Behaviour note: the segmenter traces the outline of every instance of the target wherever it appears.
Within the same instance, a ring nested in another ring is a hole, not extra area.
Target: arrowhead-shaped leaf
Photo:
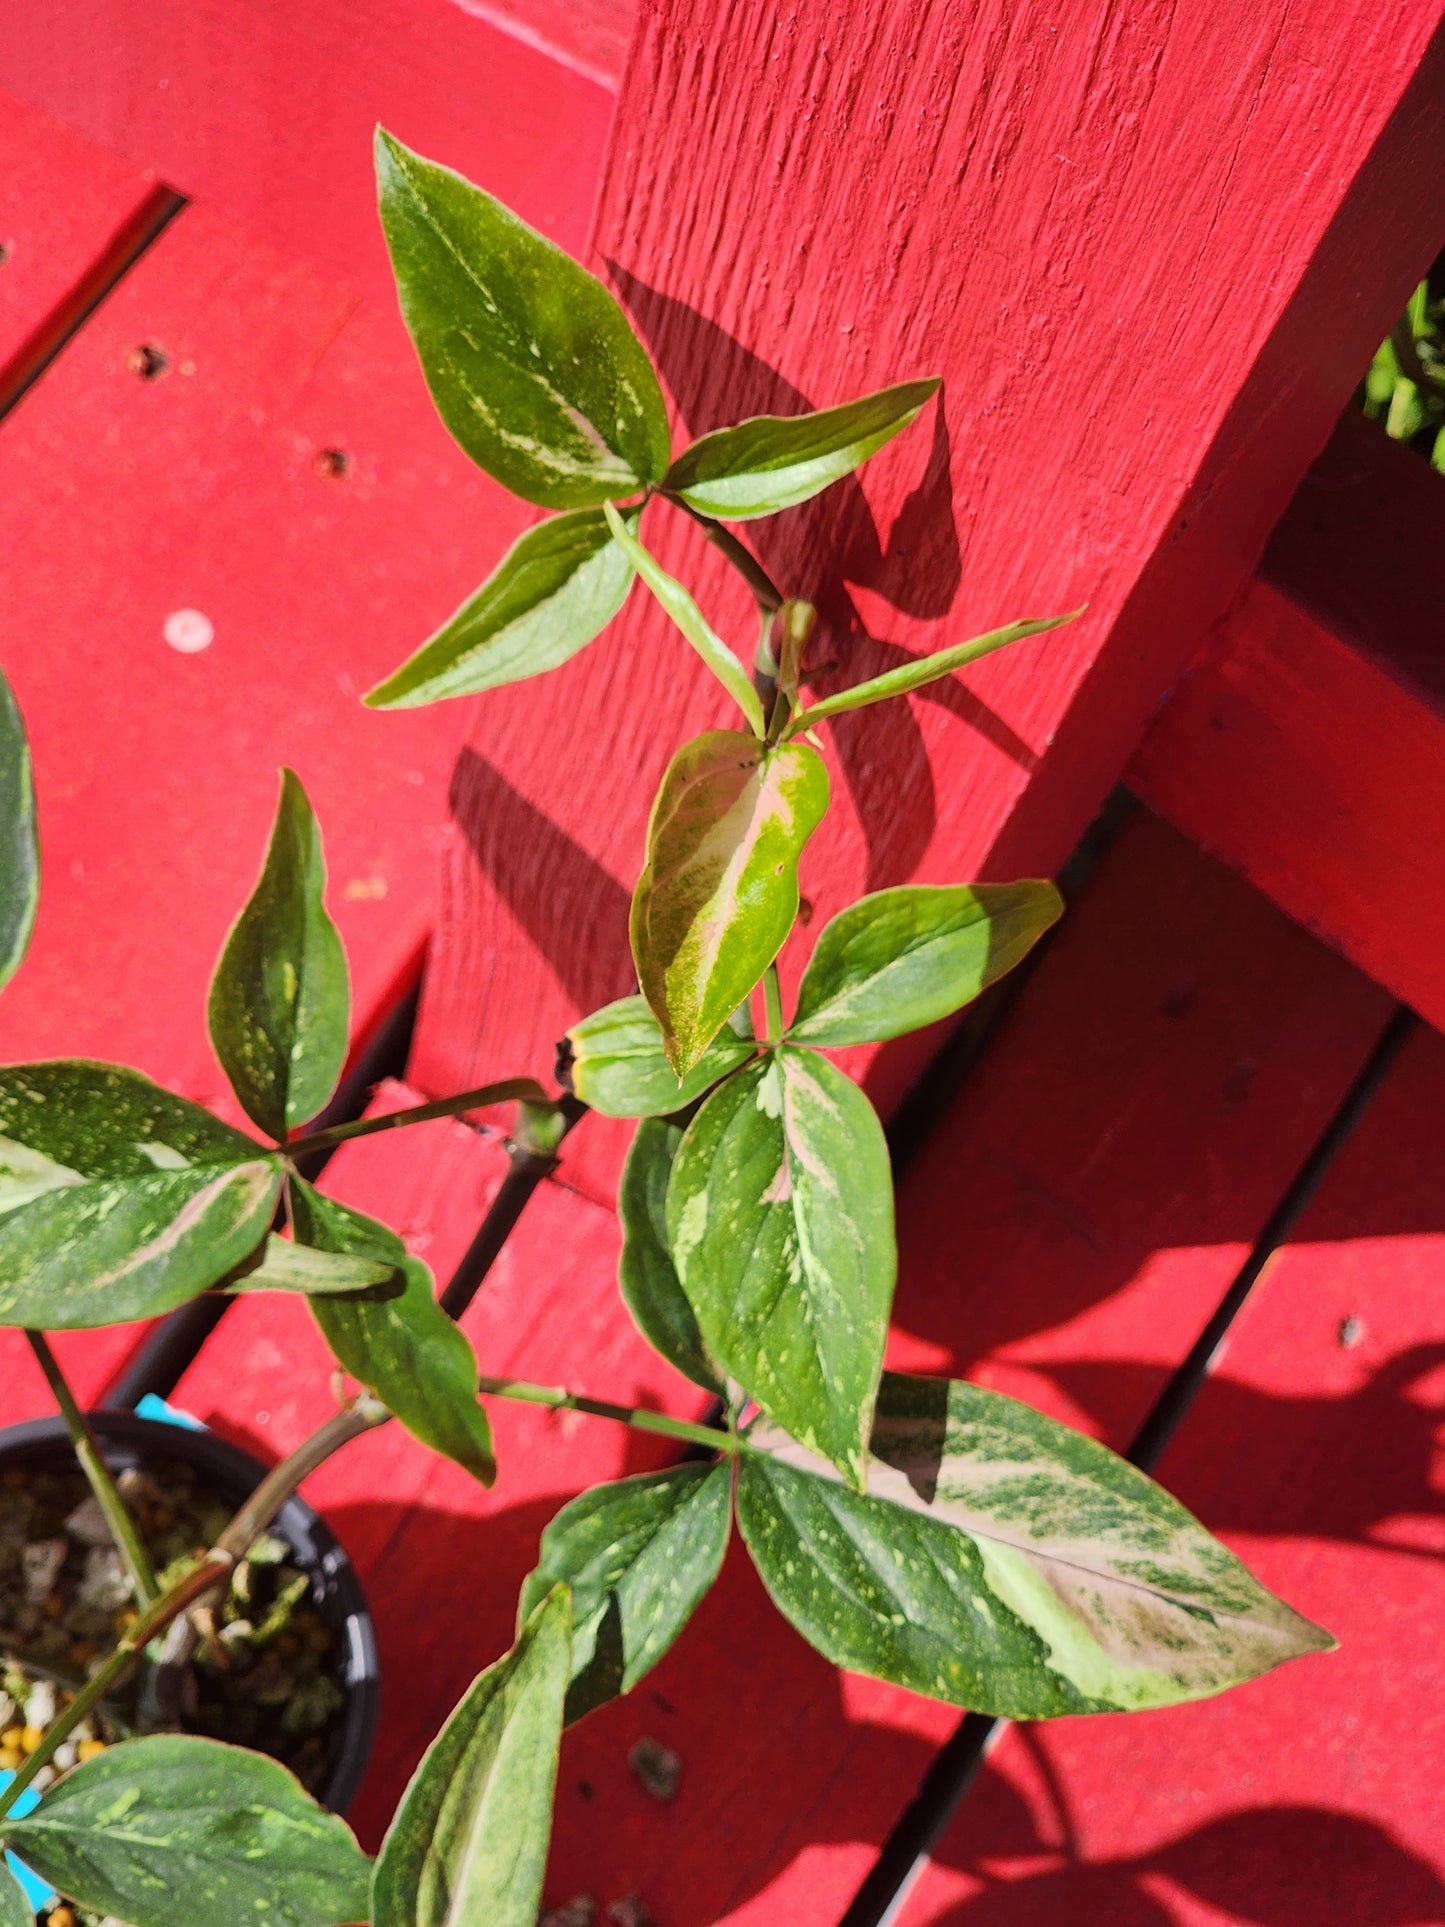
[[[324,906],[325,868],[318,825],[298,778],[285,769],[275,822],[259,882],[226,940],[210,990],[208,1017],[213,1047],[247,1115],[274,1138],[282,1142],[288,1129],[315,1116],[332,1096],[348,1047],[350,998],[346,960],[340,937]]]
[[[159,1735],[119,1743],[62,1777],[28,1818],[2,1822],[6,1839],[28,1866],[82,1906],[142,1927],[328,1927],[367,1919],[370,1866],[345,1823],[319,1806],[281,1765],[266,1756],[199,1737]]]
[[[756,1044],[725,1025],[687,1076],[679,1081],[668,1060],[658,1023],[641,996],[633,995],[603,1007],[572,1027],[567,1034],[572,1090],[591,1108],[611,1117],[644,1117],[668,1115],[686,1107],[756,1052]]]
[[[729,521],[772,514],[807,500],[855,469],[909,424],[941,384],[935,378],[900,384],[840,406],[796,417],[759,416],[699,438],[672,463],[662,487],[703,513]]]
[[[896,1274],[891,1176],[881,1126],[867,1098],[841,1071],[813,1052],[785,1047],[734,1074],[705,1101],[677,1151],[668,1191],[667,1221],[674,1262],[710,1355],[781,1425],[839,1466],[852,1484],[862,1487],[867,1441]]]
[[[340,1296],[378,1301],[400,1296],[405,1287],[405,1277],[398,1263],[337,1254],[311,1248],[272,1234],[261,1249],[260,1261],[238,1276],[224,1281],[232,1294],[276,1289],[312,1296]]]
[[[524,1620],[557,1583],[566,1582],[573,1596],[572,1678],[564,1710],[568,1724],[632,1687],[662,1658],[718,1575],[727,1546],[731,1520],[731,1467],[727,1462],[711,1465],[687,1464],[594,1487],[564,1508],[544,1530],[538,1565],[524,1582],[518,1614]]]
[[[634,576],[632,561],[615,543],[604,515],[594,508],[553,516],[521,535],[483,586],[407,662],[363,699],[377,709],[407,708],[477,693],[540,674],[562,665],[593,640],[621,609]],[[627,524],[635,528],[638,516],[633,512]]]
[[[618,1212],[624,1238],[618,1277],[622,1296],[640,1331],[652,1346],[683,1375],[710,1392],[722,1391],[721,1376],[707,1354],[695,1316],[678,1279],[667,1238],[666,1199],[675,1154],[683,1135],[683,1126],[669,1118],[646,1118],[640,1122],[624,1165],[618,1198]]]
[[[584,507],[627,494],[662,477],[670,456],[670,438],[665,406],[652,364],[615,299],[601,282],[496,200],[449,169],[421,158],[378,129],[376,159],[381,215],[403,313],[435,404],[445,424],[470,458],[519,497],[552,508]]]
[[[663,568],[632,534],[615,508],[609,503],[603,510],[613,537],[679,630],[738,705],[757,738],[765,734],[765,722],[760,699],[739,658],[714,631],[689,591]]]
[[[865,1497],[844,1489],[829,1466],[766,1423],[750,1428],[738,1486],[739,1524],[774,1602],[811,1643],[836,1663],[984,1713],[1031,1719],[1077,1712],[1140,1709],[1203,1697],[1263,1673],[1287,1658],[1333,1646],[1331,1637],[1273,1596],[1175,1500],[1105,1447],[1011,1399],[960,1381],[883,1375]]]
[[[252,1257],[266,1237],[280,1188],[281,1168],[256,1142],[127,1068],[76,1060],[55,1060],[0,1069],[0,1323],[59,1328],[89,1327],[159,1314],[209,1288]]]
[[[795,734],[826,718],[908,693],[952,673],[982,657],[1022,639],[1052,629],[1074,619],[1081,611],[1076,610],[1057,617],[1020,621],[936,653],[921,657],[817,702],[797,713],[789,724],[787,734]]]
[[[822,760],[805,744],[771,748],[741,733],[718,731],[701,735],[676,752],[654,802],[648,830],[646,864],[634,893],[631,915],[632,947],[642,993],[658,1021],[669,1060],[680,1078],[692,1070],[733,1011],[746,999],[782,946],[798,913],[798,858],[828,807],[828,776]]]
[[[8,982],[25,954],[33,927],[39,892],[39,859],[33,774],[24,723],[7,681],[0,674],[0,986]]]
[[[1063,901],[1054,885],[1043,880],[1008,884],[948,887],[902,886],[865,896],[834,917],[822,930],[801,984],[789,1038],[819,1046],[834,1047],[893,1038],[953,1013],[1016,965],[1062,913]]]
[[[535,1609],[510,1652],[478,1678],[426,1754],[404,1795],[376,1862],[372,1888],[371,1927],[536,1927],[547,1853],[564,1701],[570,1674],[570,1602],[566,1586],[559,1586]]]
[[[421,1260],[408,1256],[400,1239],[385,1225],[337,1203],[293,1175],[289,1181],[293,1233],[298,1243],[324,1251],[348,1253],[399,1268],[406,1280],[403,1294],[378,1302],[312,1297],[311,1310],[340,1365],[371,1391],[421,1442],[451,1458],[487,1486],[493,1483],[496,1473],[489,1422],[478,1398],[478,1366],[470,1343],[437,1302],[431,1272]]]

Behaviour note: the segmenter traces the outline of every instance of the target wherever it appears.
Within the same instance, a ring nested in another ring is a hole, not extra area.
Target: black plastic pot
[[[339,1640],[345,1659],[346,1706],[331,1735],[326,1777],[318,1797],[335,1812],[344,1813],[360,1785],[373,1743],[378,1708],[379,1672],[375,1632],[355,1568],[319,1514],[299,1497],[286,1502],[270,1529],[290,1547],[295,1565],[311,1577],[311,1605]],[[144,1418],[124,1410],[93,1413],[90,1421],[109,1463],[116,1472],[157,1459],[193,1465],[225,1503],[238,1507],[260,1483],[268,1469],[250,1455],[213,1434]],[[12,1464],[52,1472],[75,1466],[74,1454],[62,1421],[56,1416],[0,1429],[0,1469]]]

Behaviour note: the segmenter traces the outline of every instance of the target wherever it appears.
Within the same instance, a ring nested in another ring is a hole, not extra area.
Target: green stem
[[[748,1449],[744,1440],[707,1426],[692,1423],[640,1408],[631,1408],[569,1392],[560,1387],[551,1387],[520,1381],[482,1376],[478,1387],[482,1393],[560,1409],[568,1409],[607,1419],[642,1431],[663,1435],[706,1447],[712,1451],[730,1453]]]
[[[780,982],[776,964],[770,964],[762,979],[765,1017],[765,1043],[770,1046],[778,1045],[783,1035],[784,1027]]]
[[[126,1567],[138,1608],[144,1610],[158,1599],[159,1587],[137,1525],[110,1473],[88,1421],[66,1379],[44,1333],[31,1329],[25,1334],[56,1401],[79,1462]]]
[[[236,1562],[229,1554],[214,1551],[208,1554],[145,1611],[101,1668],[89,1680],[47,1730],[39,1746],[20,1767],[11,1783],[0,1794],[0,1819],[6,1814],[79,1723],[123,1678],[140,1657],[148,1643],[200,1597],[225,1578]]]
[[[679,508],[698,524],[707,539],[729,562],[742,577],[753,594],[760,610],[770,616],[783,606],[786,597],[763,566],[745,545],[720,522],[691,506],[680,496],[668,494],[664,497]]]
[[[512,1098],[545,1104],[549,1101],[541,1086],[533,1078],[521,1077],[505,1080],[399,1111],[336,1125],[290,1141],[285,1147],[287,1154],[293,1158],[333,1147],[347,1141],[427,1121],[461,1114]]]

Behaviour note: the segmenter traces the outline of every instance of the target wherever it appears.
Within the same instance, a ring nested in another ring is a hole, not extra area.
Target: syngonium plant
[[[379,133],[380,206],[405,318],[438,411],[469,457],[522,499],[552,512],[517,541],[476,594],[366,701],[387,709],[477,693],[558,667],[607,627],[639,575],[736,705],[740,721],[677,748],[653,803],[630,924],[638,991],[573,1025],[562,1052],[565,1098],[523,1074],[390,1116],[306,1132],[337,1086],[350,1029],[345,955],[325,907],[321,836],[299,780],[287,771],[261,878],[226,942],[209,996],[210,1035],[256,1138],[119,1066],[53,1061],[0,1071],[0,1321],[29,1329],[134,1583],[137,1624],[65,1707],[0,1799],[3,1842],[80,1905],[146,1927],[211,1927],[533,1927],[540,1901],[563,1726],[632,1688],[667,1651],[719,1572],[735,1521],[773,1601],[830,1661],[966,1708],[1023,1719],[1155,1707],[1208,1695],[1330,1644],[1152,1481],[1092,1439],[979,1385],[882,1370],[897,1258],[888,1149],[869,1099],[827,1053],[892,1038],[955,1013],[1027,954],[1062,909],[1051,883],[890,887],[851,903],[820,930],[789,1016],[774,962],[798,915],[798,859],[828,810],[827,720],[918,687],[1063,618],[1016,622],[816,700],[806,694],[811,608],[783,595],[729,525],[792,508],[850,473],[917,417],[939,384],[915,380],[813,415],[745,420],[674,451],[667,411],[649,356],[607,288],[489,195]],[[174,1730],[125,1740],[56,1780],[33,1815],[16,1818],[15,1798],[127,1668],[184,1661],[190,1620],[302,1475],[338,1444],[390,1416],[489,1484],[496,1470],[481,1393],[571,1407],[672,1437],[692,1454],[670,1468],[593,1487],[551,1521],[519,1601],[517,1643],[471,1687],[421,1762],[373,1863],[274,1760]],[[693,1423],[564,1390],[481,1376],[470,1346],[394,1233],[308,1184],[296,1160],[352,1136],[518,1098],[517,1146],[544,1170],[584,1107],[638,1122],[621,1185],[621,1296],[647,1341],[712,1400],[712,1417]],[[42,1332],[155,1316],[207,1291],[302,1291],[339,1364],[363,1388],[274,1474],[220,1540],[161,1586]],[[745,577],[762,616],[753,674],[642,544],[642,521],[656,501],[692,517]],[[8,975],[26,947],[38,874],[25,735],[9,702],[0,743],[0,953]],[[0,1927],[29,1926],[28,1902],[0,1867]]]

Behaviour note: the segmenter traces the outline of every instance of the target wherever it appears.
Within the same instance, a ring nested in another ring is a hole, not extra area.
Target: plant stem
[[[159,1587],[136,1523],[109,1471],[91,1428],[43,1332],[27,1328],[26,1337],[56,1401],[79,1462],[127,1570],[138,1609],[143,1611],[159,1598]]]
[[[149,1641],[173,1622],[189,1605],[224,1579],[237,1562],[231,1555],[215,1548],[165,1592],[142,1614],[125,1638],[47,1730],[38,1747],[20,1767],[11,1783],[0,1794],[0,1817],[4,1816],[73,1730],[120,1681],[140,1657]]]
[[[244,1557],[251,1544],[268,1528],[297,1487],[336,1451],[354,1439],[386,1422],[392,1416],[387,1408],[367,1393],[360,1393],[326,1421],[267,1474],[218,1539],[215,1550],[235,1562]]]
[[[776,964],[770,964],[762,977],[765,1018],[765,1043],[770,1046],[778,1044],[782,1037],[784,1028],[780,982]]]
[[[713,1451],[729,1453],[749,1449],[743,1440],[711,1427],[680,1420],[641,1408],[631,1408],[569,1392],[565,1388],[545,1386],[522,1381],[482,1377],[478,1383],[482,1393],[560,1409],[568,1409],[607,1419],[643,1431],[662,1435],[705,1446]]]
[[[770,616],[783,606],[786,597],[759,561],[735,535],[721,523],[689,505],[682,497],[668,494],[665,498],[681,509],[697,523],[706,537],[741,575],[752,592],[761,612]]]
[[[533,1078],[522,1077],[505,1080],[399,1111],[336,1125],[290,1141],[284,1148],[292,1158],[328,1149],[350,1140],[435,1119],[457,1115],[510,1099],[522,1099],[545,1104],[548,1100],[540,1085]]]

